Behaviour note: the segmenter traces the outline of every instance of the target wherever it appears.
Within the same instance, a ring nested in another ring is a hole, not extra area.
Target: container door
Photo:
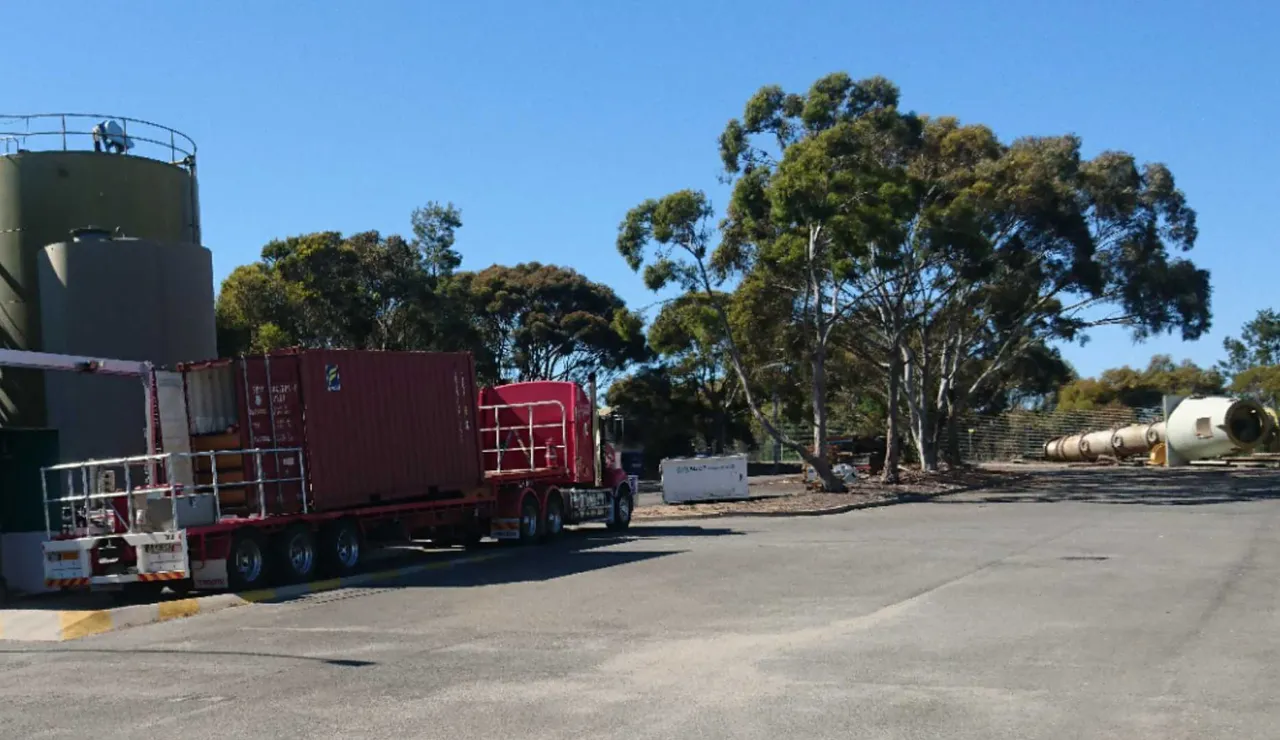
[[[185,397],[183,377],[181,373],[165,371],[155,371],[154,376],[157,411],[159,426],[158,435],[162,450],[166,453],[182,454],[191,452],[188,416]],[[191,458],[182,456],[172,458],[173,482],[184,487],[188,491],[195,485]]]
[[[258,500],[265,504],[266,513],[276,515],[298,513],[302,511],[300,476],[301,466],[299,449],[303,446],[303,420],[299,357],[293,353],[244,358],[240,361],[241,379],[238,391],[246,422],[241,425],[241,435],[246,449],[255,451],[245,455],[244,472],[246,479],[252,481],[247,490],[251,502]],[[259,505],[254,502],[249,508],[258,512]]]

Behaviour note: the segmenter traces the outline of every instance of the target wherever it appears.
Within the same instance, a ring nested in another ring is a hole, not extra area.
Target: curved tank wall
[[[146,361],[164,366],[216,356],[212,262],[210,250],[193,244],[136,239],[91,239],[48,245],[39,255],[40,308],[43,316],[42,340],[45,351]],[[65,461],[112,457],[143,453],[143,398],[139,380],[51,372],[45,374],[48,425],[60,430],[61,455]]]
[[[1251,399],[1211,396],[1187,398],[1176,405],[1169,415],[1165,427],[1165,440],[1171,465],[1174,457],[1186,460],[1207,459],[1223,455],[1236,450],[1250,450],[1265,440],[1270,428],[1270,418],[1262,405]]]
[[[201,243],[197,187],[194,175],[182,166],[144,157],[84,151],[34,151],[0,155],[0,347],[54,351],[43,346],[37,261],[45,245],[68,239],[70,230],[90,226],[119,231],[126,236],[172,243],[195,244]],[[43,384],[38,372],[5,370],[0,376],[0,426],[41,426],[45,425]],[[150,287],[139,279],[119,282],[116,289],[128,285]]]

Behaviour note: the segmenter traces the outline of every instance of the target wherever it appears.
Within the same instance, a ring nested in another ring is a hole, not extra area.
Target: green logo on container
[[[326,365],[325,372],[326,376],[327,390],[331,392],[336,392],[341,390],[341,382],[339,370],[337,365]]]

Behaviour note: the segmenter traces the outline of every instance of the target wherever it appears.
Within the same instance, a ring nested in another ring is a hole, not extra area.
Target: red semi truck
[[[617,452],[601,442],[592,388],[568,382],[529,382],[477,389],[473,360],[469,354],[338,350],[291,350],[229,360],[189,363],[169,372],[141,366],[149,420],[146,456],[63,464],[44,469],[44,498],[49,541],[44,544],[45,582],[51,588],[115,588],[128,586],[242,590],[352,572],[369,546],[399,539],[428,539],[445,544],[475,544],[486,536],[529,544],[556,538],[566,525],[598,521],[618,530],[629,527],[637,481],[623,472]],[[95,365],[78,361],[74,369],[93,372]]]

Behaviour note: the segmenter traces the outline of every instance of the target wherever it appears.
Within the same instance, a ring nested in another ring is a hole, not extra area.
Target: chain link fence
[[[1013,411],[991,416],[968,415],[962,418],[959,427],[959,445],[962,458],[970,462],[984,462],[1043,458],[1043,444],[1052,439],[1067,435],[1111,429],[1128,425],[1158,421],[1162,418],[1162,411],[1159,407],[1145,408],[1109,407],[1084,411]]]
[[[1057,437],[1158,421],[1162,418],[1162,410],[1157,407],[1144,408],[1109,407],[1084,411],[1042,411],[1016,410],[994,415],[965,415],[958,426],[960,455],[967,462],[987,462],[1042,458],[1044,443]],[[767,435],[759,434],[759,443],[753,449],[741,449],[752,463],[769,463],[796,464],[802,461],[794,451],[777,446]],[[866,438],[865,429],[860,432],[835,420],[828,427],[828,439],[833,442],[854,438]],[[812,438],[812,428],[804,425],[782,425],[785,433],[795,439],[809,442]],[[903,438],[904,461],[915,460],[915,451],[904,429]]]

